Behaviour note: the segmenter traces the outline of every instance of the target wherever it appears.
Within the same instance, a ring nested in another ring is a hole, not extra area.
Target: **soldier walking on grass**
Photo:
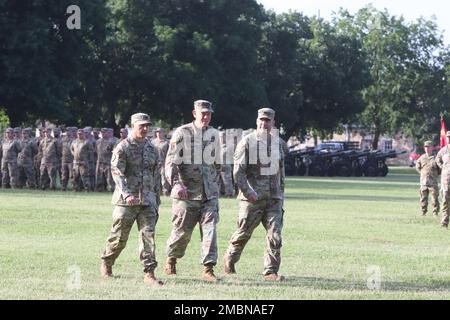
[[[139,232],[139,255],[145,275],[144,282],[153,285],[163,285],[161,281],[157,280],[154,273],[157,263],[155,255],[155,229],[158,218],[158,210],[160,203],[159,193],[160,179],[160,164],[157,151],[146,137],[151,123],[149,115],[142,113],[138,113],[131,116],[132,131],[130,137],[123,140],[114,149],[111,162],[111,169],[115,184],[115,190],[111,201],[115,206],[113,212],[113,222],[110,235],[107,240],[106,248],[101,257],[102,261],[100,270],[103,278],[112,278],[112,266],[126,245],[130,231],[136,220]]]
[[[284,178],[284,154],[278,140],[278,130],[272,130],[274,123],[275,111],[270,108],[258,109],[257,130],[243,137],[237,146],[234,157],[234,177],[239,190],[239,211],[237,229],[231,237],[228,248],[224,256],[224,271],[228,274],[236,273],[235,265],[239,260],[242,252],[256,227],[261,223],[266,230],[266,245],[264,259],[264,279],[268,281],[279,281],[285,278],[278,275],[281,262],[281,255],[282,239],[281,235],[283,224]]]
[[[431,203],[434,216],[438,216],[439,208],[439,194],[438,181],[440,169],[435,160],[435,155],[433,155],[433,141],[426,141],[424,144],[424,148],[426,153],[421,156],[416,163],[416,169],[420,176],[420,204],[423,216],[425,216],[427,212],[428,206],[428,197],[431,192]]]
[[[218,131],[209,125],[213,111],[211,103],[205,100],[196,100],[194,104],[193,116],[195,120],[176,129],[171,139],[165,165],[165,175],[172,188],[171,195],[173,199],[172,206],[172,222],[173,226],[171,234],[167,242],[167,259],[164,273],[175,276],[177,259],[183,258],[195,225],[199,224],[201,239],[201,263],[203,267],[203,280],[210,282],[218,281],[213,270],[217,260],[217,242],[216,225],[219,221],[218,202],[219,192],[220,162],[220,151]]]

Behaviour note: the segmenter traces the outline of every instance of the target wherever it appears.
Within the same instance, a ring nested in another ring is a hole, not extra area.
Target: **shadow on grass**
[[[388,196],[354,195],[338,195],[332,194],[334,195],[318,194],[306,194],[292,195],[286,194],[284,199],[311,200],[336,201],[336,200],[351,201],[369,201],[378,202],[382,201],[389,202],[408,202],[417,200],[416,198],[412,197]]]
[[[229,277],[224,277],[224,281],[218,282],[217,285],[234,285],[247,287],[254,286],[259,286],[263,287],[267,286],[290,287],[306,287],[317,290],[355,290],[376,292],[377,290],[369,289],[369,288],[366,282],[362,281],[339,279],[312,277],[305,277],[291,276],[287,275],[285,281],[273,282],[268,282],[261,279],[255,280]],[[380,286],[380,292],[392,291],[393,292],[424,292],[435,291],[449,293],[450,289],[450,280],[446,281],[429,279],[429,283],[412,282],[390,281],[381,281]]]

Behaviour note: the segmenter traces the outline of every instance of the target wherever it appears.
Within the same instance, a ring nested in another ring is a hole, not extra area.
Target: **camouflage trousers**
[[[17,187],[18,169],[18,167],[16,162],[6,162],[2,161],[1,165],[2,179],[2,187],[5,188],[9,188],[9,187],[13,188]]]
[[[70,179],[73,179],[73,163],[67,163],[63,162],[61,166],[61,185],[63,190],[66,190]]]
[[[156,208],[152,206],[115,206],[113,213],[113,223],[111,231],[107,241],[106,248],[101,257],[107,266],[112,266],[126,245],[130,232],[135,221],[136,221],[139,233],[139,257],[142,264],[144,272],[152,271],[157,267],[157,263],[155,255],[155,229],[158,218],[158,214]]]
[[[106,190],[111,192],[114,191],[115,185],[111,172],[111,165],[108,163],[97,163],[95,179],[96,181],[96,191],[104,191]]]
[[[84,190],[89,191],[91,190],[90,178],[89,173],[89,169],[87,165],[74,163],[73,166],[73,190],[76,191]]]
[[[428,210],[428,200],[430,193],[431,195],[431,203],[432,209],[434,214],[437,215],[439,211],[439,191],[438,186],[421,186],[420,191],[420,205],[422,212],[422,214],[426,214]]]
[[[30,188],[36,188],[36,175],[34,167],[34,164],[27,164],[29,165],[23,164],[19,164],[18,167],[18,187],[22,187],[26,185]]]
[[[234,194],[234,189],[232,177],[232,170],[231,165],[222,165],[222,169],[220,175],[220,180],[221,194],[223,194],[228,197],[232,197]]]
[[[282,238],[281,234],[283,225],[283,201],[275,199],[261,199],[255,203],[251,203],[243,200],[239,201],[239,214],[237,224],[237,229],[231,237],[228,248],[225,254],[225,259],[229,261],[233,264],[237,263],[245,246],[249,240],[256,227],[261,223],[266,228],[264,263],[264,275],[278,272],[281,262],[281,256]]]
[[[42,163],[41,162],[40,171],[40,186],[43,190],[49,187],[52,191],[56,189],[56,178],[57,174],[58,166],[54,164]]]
[[[88,188],[92,191],[94,191],[95,185],[96,166],[96,163],[94,162],[89,162],[88,168],[88,172],[90,181],[90,188]]]
[[[216,226],[219,221],[218,202],[218,198],[209,200],[183,200],[173,199],[172,208],[172,222],[173,226],[171,234],[167,242],[166,250],[168,258],[182,258],[189,242],[194,228],[198,222],[199,226],[201,239],[201,264],[206,265],[215,265],[217,262],[217,237]]]
[[[447,226],[448,226],[449,222],[450,209],[449,206],[450,197],[449,193],[449,189],[447,187],[447,190],[443,189],[442,192],[442,215],[441,224]]]

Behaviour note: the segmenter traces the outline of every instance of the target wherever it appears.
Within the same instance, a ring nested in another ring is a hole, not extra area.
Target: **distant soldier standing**
[[[85,130],[81,129],[77,129],[77,139],[72,142],[70,150],[73,156],[73,191],[79,191],[83,189],[88,192],[91,191],[91,181],[89,173],[89,162],[90,158],[94,151],[93,150],[92,143],[88,142],[85,138]]]
[[[85,132],[85,140],[92,145],[92,149],[91,147],[92,152],[89,153],[88,158],[89,167],[88,169],[90,180],[90,191],[94,191],[95,185],[95,178],[96,164],[97,158],[96,145],[96,141],[94,136],[92,127],[88,127],[90,126],[84,128]]]
[[[120,141],[125,140],[128,136],[128,130],[125,128],[121,128],[119,133],[120,135]]]
[[[165,133],[163,128],[156,128],[155,133],[156,137],[151,141],[158,151],[161,164],[161,193],[167,196],[170,195],[171,188],[169,183],[165,177],[165,171],[164,167],[165,165],[165,161],[169,147],[169,142],[165,137]]]
[[[435,160],[435,156],[433,154],[433,146],[434,146],[432,141],[426,141],[424,144],[424,148],[426,153],[421,156],[416,163],[416,169],[420,176],[420,204],[423,216],[425,216],[427,212],[428,206],[428,197],[431,192],[432,205],[432,209],[435,216],[437,216],[439,211],[439,194],[438,181],[440,169]]]
[[[40,169],[40,186],[43,191],[48,187],[52,190],[56,190],[56,177],[61,157],[62,150],[61,143],[58,139],[51,136],[51,130],[49,127],[45,132],[45,138],[40,142],[39,148],[42,154],[41,164]]]
[[[17,162],[17,157],[21,150],[21,146],[19,141],[14,138],[14,132],[12,128],[7,128],[5,132],[6,136],[3,140],[1,150],[2,148],[2,159],[1,163],[2,179],[2,188],[16,188],[17,186],[18,171]]]
[[[61,139],[62,148],[61,167],[61,183],[62,191],[66,191],[68,186],[69,180],[73,178],[73,156],[71,152],[71,145],[76,137],[76,132],[77,128],[73,127],[66,127],[66,136]]]
[[[38,130],[39,134],[38,135],[35,139],[36,143],[38,147],[38,152],[35,157],[34,160],[35,169],[36,175],[36,181],[38,185],[39,188],[40,186],[40,168],[42,157],[42,152],[40,148],[39,149],[40,144],[45,138],[45,133],[44,135],[45,128],[40,127]]]
[[[115,206],[113,212],[113,223],[110,235],[107,240],[106,248],[102,256],[101,273],[102,277],[107,278],[112,277],[112,267],[121,252],[125,247],[134,222],[136,221],[139,232],[139,256],[143,267],[145,283],[153,285],[162,285],[162,282],[157,280],[154,273],[157,263],[155,253],[155,229],[158,218],[158,209],[160,204],[159,191],[160,171],[158,154],[155,148],[146,137],[151,122],[149,115],[142,113],[132,114],[131,121],[132,129],[131,136],[119,143],[114,149],[111,164],[112,175],[115,181],[115,190],[111,201]]]
[[[282,239],[281,235],[283,223],[284,179],[284,154],[278,140],[278,131],[274,134],[273,130],[275,111],[270,108],[258,109],[257,130],[243,137],[237,146],[234,157],[234,177],[239,189],[239,206],[238,227],[229,242],[229,246],[224,257],[224,272],[230,274],[235,273],[235,265],[239,260],[242,252],[256,227],[261,223],[266,230],[266,244],[264,260],[264,279],[270,281],[279,281],[283,279],[278,273],[281,262],[281,255]],[[268,155],[268,159],[261,158],[262,154]]]
[[[442,201],[442,213],[441,226],[446,228],[448,227],[450,210],[449,206],[450,196],[449,194],[450,178],[450,131],[447,131],[446,135],[447,145],[440,150],[437,155],[435,160],[437,164],[441,170],[441,179]]]
[[[26,128],[22,130],[21,148],[22,149],[18,156],[19,183],[20,187],[27,185],[31,189],[36,188],[36,176],[34,166],[34,157],[37,153],[38,148],[35,140],[31,137],[32,129],[30,128]]]
[[[172,232],[167,242],[167,259],[164,273],[175,276],[177,259],[183,258],[195,225],[199,224],[202,245],[201,250],[201,262],[204,267],[202,279],[209,282],[218,281],[212,270],[217,262],[217,240],[216,225],[219,221],[218,201],[219,193],[220,161],[220,151],[218,131],[209,125],[213,111],[210,101],[198,100],[194,102],[193,115],[195,119],[192,123],[186,124],[176,129],[171,139],[165,165],[165,171],[166,177],[172,187],[171,195],[173,199],[172,206]],[[210,159],[205,158],[206,154],[212,155]],[[210,151],[214,150],[214,155]]]
[[[101,131],[102,137],[96,141],[97,156],[96,171],[96,191],[104,191],[106,190],[112,192],[114,189],[114,182],[111,173],[111,162],[112,152],[116,144],[114,137],[110,134],[110,130],[107,128],[102,128]]]

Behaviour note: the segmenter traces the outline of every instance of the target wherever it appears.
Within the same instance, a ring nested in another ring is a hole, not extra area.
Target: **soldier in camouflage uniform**
[[[446,228],[448,227],[449,219],[449,209],[450,211],[449,204],[450,198],[449,194],[450,178],[450,131],[447,131],[446,136],[447,142],[448,144],[439,151],[436,157],[436,163],[441,170],[441,180],[442,202],[442,214],[441,225]]]
[[[96,146],[96,142],[95,138],[93,134],[93,128],[88,126],[84,128],[85,132],[85,137],[86,141],[92,145],[92,148],[89,149],[94,151],[90,152],[88,156],[88,170],[90,181],[90,191],[94,191],[95,185],[95,177],[96,165],[97,157]]]
[[[73,156],[71,152],[71,143],[75,140],[77,128],[75,127],[66,127],[66,135],[61,140],[62,149],[61,166],[61,183],[62,191],[66,191],[70,179],[73,179]]]
[[[125,140],[128,136],[128,130],[125,128],[121,128],[120,131],[120,141]]]
[[[14,132],[12,128],[7,128],[5,132],[6,136],[3,141],[1,149],[2,153],[1,169],[2,173],[2,188],[16,188],[17,186],[18,171],[17,162],[17,157],[21,150],[20,141],[14,139]]]
[[[34,158],[37,153],[38,148],[35,140],[31,137],[32,129],[30,128],[25,128],[22,132],[21,146],[22,150],[18,155],[18,167],[19,177],[18,179],[20,188],[26,185],[31,189],[36,188],[36,176],[34,168]]]
[[[38,152],[35,157],[34,159],[34,163],[36,175],[36,181],[39,185],[38,188],[40,185],[40,168],[42,157],[42,152],[40,148],[39,147],[40,143],[45,139],[45,133],[44,135],[45,128],[41,128],[38,128],[39,134],[36,138],[35,140],[38,147]]]
[[[56,181],[57,171],[60,165],[62,150],[61,142],[56,138],[52,137],[51,133],[51,129],[48,128],[45,132],[45,139],[40,142],[39,149],[42,154],[41,164],[40,171],[40,186],[43,191],[48,187],[52,190],[56,190]]]
[[[282,239],[281,235],[283,223],[284,179],[284,155],[278,140],[278,130],[272,130],[274,124],[275,110],[268,108],[258,109],[257,130],[241,139],[236,149],[234,159],[234,177],[239,189],[239,212],[237,229],[230,239],[228,248],[224,257],[224,272],[230,274],[235,273],[235,265],[239,260],[242,252],[256,227],[261,223],[266,230],[266,246],[264,260],[264,279],[270,281],[279,281],[284,278],[278,275],[281,259],[280,251],[282,246]],[[267,160],[262,158],[261,154],[269,155]]]
[[[173,199],[172,208],[172,221],[173,227],[171,235],[167,242],[167,259],[165,269],[165,273],[169,275],[177,274],[175,266],[178,259],[183,257],[195,225],[199,223],[202,244],[201,251],[201,262],[204,266],[202,279],[211,283],[218,280],[212,271],[217,262],[217,242],[216,225],[219,221],[218,203],[219,191],[220,163],[220,151],[218,131],[209,125],[211,118],[212,111],[211,103],[205,100],[196,100],[194,104],[193,115],[195,119],[192,123],[186,124],[176,129],[171,139],[165,165],[165,171],[166,177],[172,187],[171,195]]]
[[[422,215],[426,215],[428,207],[428,197],[431,192],[432,204],[432,209],[435,216],[437,216],[439,211],[439,194],[438,181],[440,170],[438,166],[435,161],[435,157],[433,154],[433,141],[426,141],[424,144],[424,148],[426,152],[417,160],[416,165],[416,169],[420,176],[420,204],[422,212]]]
[[[154,271],[157,266],[155,254],[155,229],[158,218],[158,209],[160,204],[159,191],[160,170],[158,152],[146,137],[150,123],[150,117],[146,114],[138,113],[131,116],[132,131],[131,136],[119,143],[113,151],[111,166],[112,174],[116,184],[115,190],[111,201],[115,206],[113,213],[113,223],[111,232],[108,238],[106,248],[102,256],[101,275],[105,278],[112,277],[112,266],[126,245],[130,231],[136,220],[139,232],[139,255],[145,273],[144,283],[155,285],[163,285],[155,277]]]
[[[93,152],[93,148],[91,143],[86,140],[85,135],[85,130],[81,129],[77,129],[77,139],[72,142],[70,149],[73,156],[73,183],[73,191],[77,192],[83,189],[87,192],[91,191],[91,180],[89,174],[89,160]]]
[[[107,128],[101,128],[102,137],[96,141],[97,156],[96,171],[96,191],[104,191],[106,190],[112,192],[114,189],[114,182],[111,173],[111,160],[112,152],[116,144],[114,137],[110,133],[111,131]]]
[[[152,144],[157,148],[159,155],[161,163],[161,193],[167,196],[170,195],[170,191],[171,189],[170,185],[165,177],[165,171],[164,167],[165,161],[169,147],[169,144],[165,137],[165,134],[164,129],[160,128],[156,128],[155,133],[156,137],[152,140]]]

